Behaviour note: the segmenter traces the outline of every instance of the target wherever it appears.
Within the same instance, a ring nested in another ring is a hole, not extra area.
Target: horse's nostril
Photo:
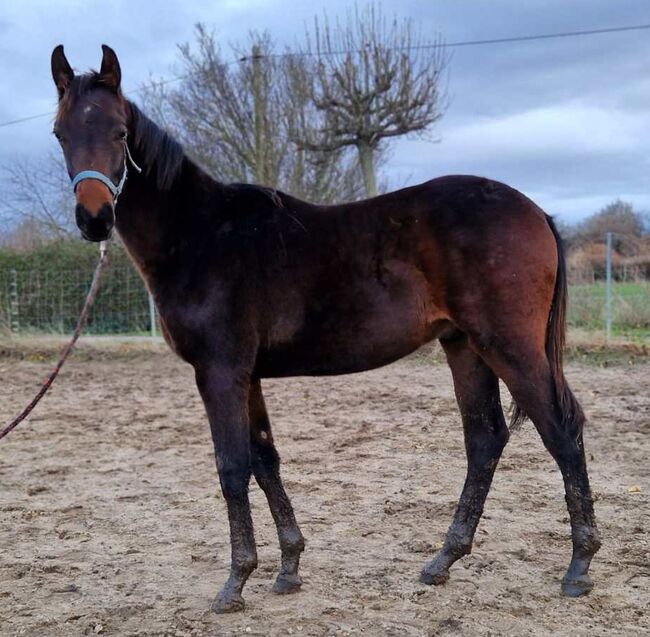
[[[114,213],[112,205],[105,203],[96,214],[92,214],[81,204],[77,204],[75,211],[76,223],[82,233],[83,237],[91,241],[101,241],[106,239],[110,236],[114,223]]]
[[[106,203],[102,205],[99,211],[95,217],[98,223],[103,223],[107,227],[112,227],[114,223],[114,213],[112,205]]]

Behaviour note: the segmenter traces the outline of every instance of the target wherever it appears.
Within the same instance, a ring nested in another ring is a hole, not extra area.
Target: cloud
[[[650,133],[650,126],[648,119],[624,112],[618,112],[573,102],[508,114],[504,117],[488,118],[457,127],[449,131],[445,137],[446,145],[465,154],[471,148],[473,156],[481,158],[506,154],[516,160],[531,156],[540,157],[557,157],[567,153],[580,156],[595,153],[623,153],[636,143],[641,135]]]
[[[482,174],[505,181],[534,197],[542,205],[567,216],[586,215],[616,197],[628,198],[640,207],[650,209],[647,184],[649,127],[647,113],[650,98],[650,39],[647,31],[454,49],[449,74],[450,106],[435,132],[443,142],[397,141],[387,171],[394,186],[425,180],[442,173],[463,172]],[[179,43],[192,41],[194,24],[199,20],[214,27],[226,51],[229,42],[244,41],[249,31],[268,29],[280,47],[293,44],[316,14],[344,15],[351,3],[343,0],[307,0],[293,2],[289,11],[284,0],[227,0],[215,3],[196,0],[167,0],[163,2],[120,0],[106,3],[95,0],[34,0],[4,4],[0,27],[0,65],[4,71],[0,77],[0,121],[53,111],[55,95],[50,76],[49,59],[52,48],[62,41],[72,65],[82,70],[99,65],[101,42],[115,47],[122,63],[125,88],[136,88],[150,76],[172,76]],[[411,16],[426,38],[442,32],[448,42],[462,40],[607,27],[650,22],[650,5],[636,0],[548,0],[522,3],[511,0],[469,0],[462,2],[424,2],[420,0],[383,0],[385,15]],[[48,117],[0,129],[0,166],[19,154],[42,155],[51,148],[51,121]]]
[[[503,181],[525,192],[543,206],[568,218],[578,218],[597,210],[613,199],[620,197],[631,201],[641,208],[648,208],[650,201],[647,184],[650,161],[641,140],[650,138],[650,123],[643,113],[610,110],[575,102],[517,112],[499,117],[483,117],[473,121],[439,129],[442,140],[438,145],[423,141],[402,142],[392,159],[400,172],[411,176],[410,182],[422,181],[441,174],[460,173],[478,174]]]

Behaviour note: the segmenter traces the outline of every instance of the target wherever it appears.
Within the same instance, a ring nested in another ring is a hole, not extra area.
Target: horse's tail
[[[562,239],[551,217],[546,215],[547,222],[554,236],[557,248],[558,262],[555,286],[548,319],[546,336],[545,349],[555,390],[557,407],[563,428],[577,435],[581,434],[585,419],[584,414],[580,405],[570,388],[564,375],[563,366],[563,357],[566,335],[566,325],[567,287],[565,254]],[[516,429],[527,416],[515,403],[512,413],[511,422],[511,428]]]

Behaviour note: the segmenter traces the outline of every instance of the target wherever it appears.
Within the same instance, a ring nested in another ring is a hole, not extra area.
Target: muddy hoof
[[[276,594],[289,594],[297,592],[300,590],[302,583],[302,579],[297,575],[279,574],[272,588],[272,592]]]
[[[211,610],[216,613],[219,614],[231,613],[243,611],[245,606],[244,600],[240,594],[228,594],[220,593],[213,602],[211,606]]]
[[[561,591],[564,596],[573,598],[588,594],[593,588],[593,583],[588,574],[574,579],[564,579],[562,582]]]
[[[441,585],[445,583],[449,580],[449,570],[437,571],[428,571],[427,569],[423,569],[420,574],[419,581],[424,584],[429,585]]]

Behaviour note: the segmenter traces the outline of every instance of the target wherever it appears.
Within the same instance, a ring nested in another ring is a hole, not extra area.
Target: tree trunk
[[[253,92],[254,112],[254,132],[255,154],[255,183],[262,185],[266,185],[267,178],[265,167],[265,153],[264,144],[265,140],[264,129],[264,107],[262,91],[262,80],[260,62],[261,55],[259,45],[254,45],[252,49]]]
[[[359,160],[363,175],[367,197],[373,197],[377,195],[377,191],[375,171],[374,160],[374,150],[366,141],[360,141],[357,145]]]
[[[296,195],[296,196],[303,197],[307,196],[302,187],[304,180],[304,149],[296,148],[294,152],[296,157],[291,175],[291,178],[289,186],[289,192]]]

